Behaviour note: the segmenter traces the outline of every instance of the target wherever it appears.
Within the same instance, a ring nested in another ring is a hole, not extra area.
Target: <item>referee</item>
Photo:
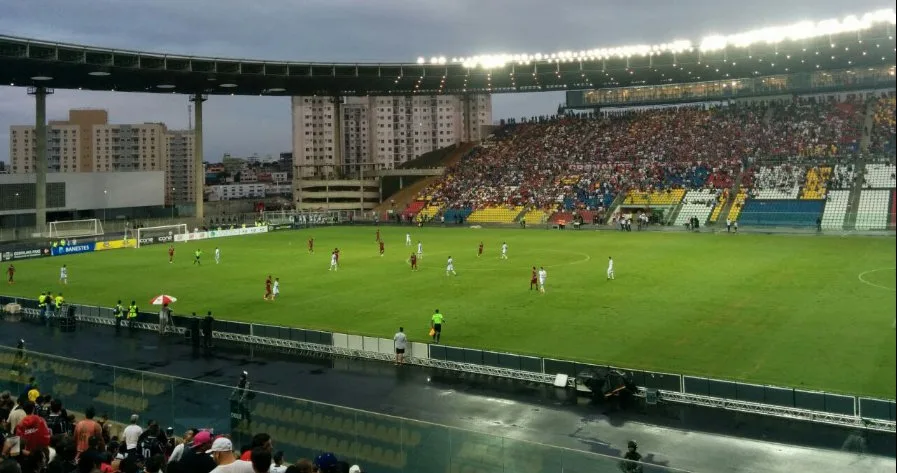
[[[437,308],[431,318],[431,327],[433,330],[433,338],[434,342],[438,344],[440,342],[442,325],[444,324],[444,317]]]

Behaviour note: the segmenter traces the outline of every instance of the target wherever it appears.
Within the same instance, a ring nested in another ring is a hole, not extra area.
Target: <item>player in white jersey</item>
[[[538,273],[539,285],[539,289],[540,293],[544,294],[545,292],[545,286],[547,278],[547,271],[543,268],[545,267],[540,267]]]
[[[64,285],[67,285],[67,277],[68,273],[66,264],[61,266],[60,271],[60,283]]]
[[[217,247],[215,248],[214,257],[216,264],[220,264],[220,249]]]
[[[338,258],[336,253],[335,251],[331,253],[331,258],[329,271],[338,271]]]
[[[614,278],[614,263],[612,257],[609,257],[608,261],[607,274],[607,280],[613,280]]]
[[[279,278],[275,278],[273,285],[272,298],[272,300],[276,300],[278,298],[279,294]]]
[[[417,245],[417,255],[419,259],[422,259],[423,254],[422,243],[419,241]]]
[[[450,255],[447,260],[446,272],[446,276],[453,275],[457,275],[457,274],[454,269],[453,260],[453,259]]]
[[[507,253],[508,247],[507,243],[503,242],[502,246],[501,247],[501,254],[500,259],[508,259]]]
[[[410,233],[406,233],[406,237],[405,244],[407,246],[412,246],[412,242]]]

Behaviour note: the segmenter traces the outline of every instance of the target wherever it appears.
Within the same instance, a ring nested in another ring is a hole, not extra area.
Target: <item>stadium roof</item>
[[[856,28],[833,27],[826,30],[831,34],[791,35],[780,32],[757,36],[736,35],[705,38],[697,48],[679,41],[656,47],[616,48],[541,56],[508,56],[510,61],[460,58],[455,62],[439,58],[411,63],[318,63],[187,56],[113,49],[0,36],[0,84],[86,90],[223,95],[381,95],[503,93],[571,90],[699,82],[895,64],[895,29],[893,21],[875,21]]]

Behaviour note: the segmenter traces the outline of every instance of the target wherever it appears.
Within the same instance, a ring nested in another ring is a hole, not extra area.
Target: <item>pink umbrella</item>
[[[170,304],[177,301],[175,297],[167,295],[158,295],[149,302],[153,305],[165,305]]]

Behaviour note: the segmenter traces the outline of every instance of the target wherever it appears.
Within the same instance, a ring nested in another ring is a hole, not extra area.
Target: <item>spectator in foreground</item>
[[[51,434],[44,419],[38,415],[34,414],[35,406],[32,402],[26,402],[22,407],[25,415],[15,429],[16,435],[20,437],[22,450],[30,452],[35,452],[45,449],[49,446]]]
[[[185,448],[181,459],[177,462],[181,469],[193,473],[208,473],[216,468],[216,463],[207,453],[212,445],[212,438],[210,432],[206,431],[199,431],[193,438],[192,446],[189,448]]]
[[[85,410],[85,419],[78,422],[75,427],[74,432],[74,437],[76,442],[78,455],[87,450],[89,445],[89,439],[93,437],[97,438],[100,443],[96,447],[101,451],[105,450],[105,445],[103,442],[103,433],[101,425],[94,420],[96,413],[95,409],[91,406]]]
[[[273,465],[271,451],[258,447],[251,451],[251,462],[253,470],[253,473],[268,473]]]
[[[213,443],[209,451],[213,459],[217,466],[211,473],[254,473],[252,463],[237,459],[231,440],[223,437],[218,437]]]
[[[273,464],[270,466],[269,473],[285,473],[287,470],[287,466],[283,465],[283,461],[284,451],[277,451],[272,458]]]

